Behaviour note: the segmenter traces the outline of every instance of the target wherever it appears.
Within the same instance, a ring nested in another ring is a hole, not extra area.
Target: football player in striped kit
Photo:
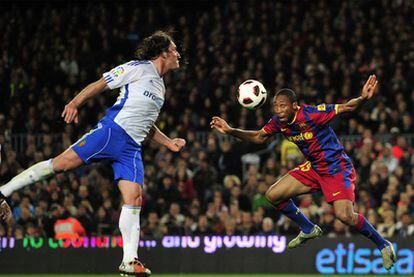
[[[363,215],[355,212],[353,208],[355,197],[354,193],[356,173],[351,160],[345,152],[343,147],[329,123],[335,116],[347,112],[353,112],[376,94],[378,82],[375,75],[371,75],[365,84],[359,97],[350,100],[344,104],[321,104],[317,106],[303,105],[299,106],[295,92],[290,89],[283,89],[277,92],[273,100],[273,116],[261,130],[255,131],[248,131],[230,127],[227,122],[218,117],[213,117],[210,126],[225,134],[229,134],[244,140],[259,143],[263,143],[276,133],[281,133],[290,141],[296,144],[308,161],[291,170],[266,191],[266,198],[274,207],[299,225],[301,230],[298,236],[288,243],[288,248],[294,248],[303,244],[308,240],[320,237],[322,233],[321,228],[310,221],[293,202],[291,198],[299,195],[321,190],[327,202],[333,205],[336,217],[345,224],[354,228],[360,233],[375,243],[382,255],[383,265],[388,271],[396,261],[396,256],[392,244],[381,236]]]

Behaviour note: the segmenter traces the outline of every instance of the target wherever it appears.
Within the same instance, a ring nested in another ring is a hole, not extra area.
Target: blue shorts
[[[114,122],[106,120],[100,122],[88,133],[71,146],[71,147],[86,164],[97,161],[104,160],[112,161],[112,166],[114,173],[114,178],[116,181],[122,179],[137,183],[143,186],[144,176],[144,171],[141,153],[141,146],[134,141],[121,127]]]

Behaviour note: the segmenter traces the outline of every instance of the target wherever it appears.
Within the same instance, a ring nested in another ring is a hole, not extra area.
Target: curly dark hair
[[[159,30],[143,40],[138,46],[137,50],[135,52],[135,57],[139,60],[151,60],[155,59],[163,52],[167,51],[170,44],[173,40],[172,36],[170,31],[163,31]]]
[[[298,101],[296,93],[292,90],[288,88],[282,88],[282,89],[277,92],[276,91],[275,97],[279,96],[280,95],[284,95],[288,97],[291,103],[297,102]]]

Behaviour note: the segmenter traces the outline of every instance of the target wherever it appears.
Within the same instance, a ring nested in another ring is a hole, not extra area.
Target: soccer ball
[[[241,106],[251,110],[255,109],[263,105],[267,97],[267,93],[265,88],[261,82],[254,80],[246,80],[239,86],[237,94],[237,99]]]

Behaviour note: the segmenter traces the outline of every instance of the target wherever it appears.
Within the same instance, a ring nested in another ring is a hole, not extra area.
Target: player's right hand
[[[210,127],[213,129],[215,129],[221,133],[226,134],[231,130],[231,128],[225,120],[219,117],[215,117],[217,116],[213,117],[211,122],[210,123]]]
[[[73,122],[78,123],[78,114],[77,105],[71,101],[65,107],[63,112],[62,113],[61,117],[65,119],[63,120],[67,123],[71,123]]]
[[[362,90],[361,95],[364,99],[368,100],[372,98],[375,94],[377,91],[378,87],[378,83],[377,79],[375,75],[370,75],[368,79],[364,85]]]

